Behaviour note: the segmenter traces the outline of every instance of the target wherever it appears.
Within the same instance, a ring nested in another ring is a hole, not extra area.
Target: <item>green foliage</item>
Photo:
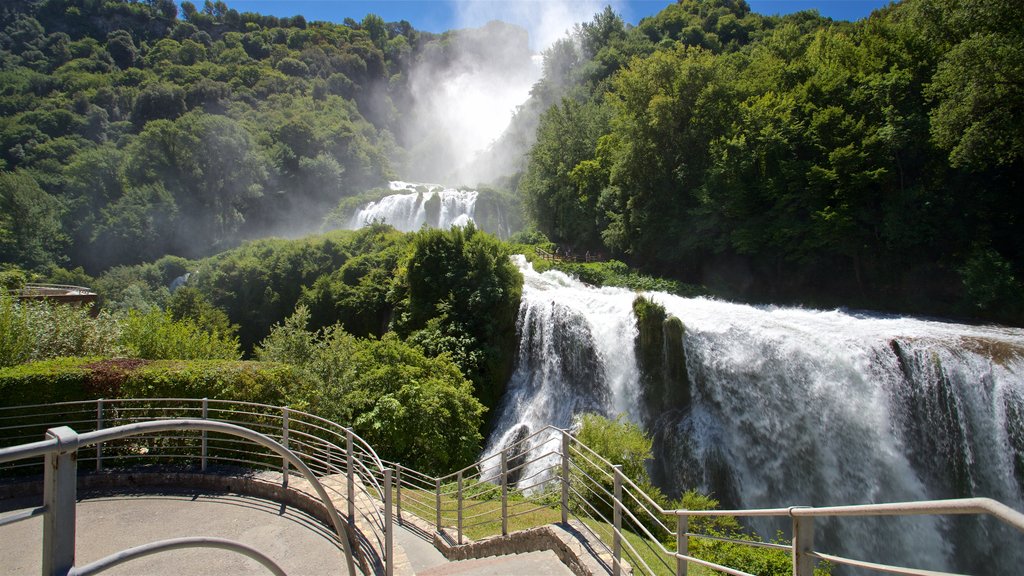
[[[0,367],[11,366],[25,362],[30,358],[33,344],[30,334],[27,310],[14,304],[14,300],[6,291],[0,292]]]
[[[30,267],[54,263],[85,267],[92,273],[173,253],[199,257],[271,230],[316,229],[330,204],[391,177],[389,158],[396,144],[392,134],[403,118],[391,101],[411,99],[405,78],[420,46],[415,29],[368,19],[368,28],[324,23],[309,29],[303,17],[280,18],[226,9],[197,11],[192,4],[182,5],[186,21],[177,20],[178,9],[171,0],[83,2],[19,2],[5,7],[0,30],[0,167],[3,216],[20,215],[16,221],[0,216],[0,257]],[[318,81],[325,86],[316,99],[311,96]]]
[[[59,358],[0,369],[0,405],[11,406],[102,398],[199,397],[248,401],[276,405],[288,404],[303,386],[302,375],[290,366],[275,363],[214,360],[150,360],[84,358]]]
[[[962,313],[961,302],[986,298],[967,290],[978,282],[957,282],[964,270],[979,268],[974,246],[991,246],[1008,266],[1001,278],[1020,277],[1024,249],[1018,229],[1024,210],[1020,195],[1022,82],[1020,74],[1024,9],[1007,0],[973,0],[956,4],[934,0],[905,0],[858,23],[831,22],[809,12],[768,18],[752,14],[745,3],[683,1],[622,33],[608,10],[574,32],[584,54],[565,43],[546,55],[545,74],[533,98],[546,105],[519,189],[539,230],[563,246],[609,252],[643,271],[706,286],[724,297],[800,301],[817,305],[856,305],[945,314]],[[1018,323],[1011,306],[974,307],[972,314]]]
[[[612,420],[594,413],[586,413],[579,416],[577,423],[578,429],[575,434],[576,439],[613,464],[622,466],[622,473],[642,486],[650,486],[650,481],[645,462],[652,458],[652,440],[635,424],[626,420],[621,415]]]
[[[22,170],[11,172],[0,171],[0,261],[20,263],[30,267],[46,263],[63,261],[62,251],[67,239],[61,227],[60,220],[63,210],[60,201],[43,190],[31,174]]]
[[[104,312],[94,319],[85,307],[74,305],[53,304],[43,301],[17,301],[5,292],[0,292],[0,366],[11,366],[31,361],[64,356],[81,356],[107,354],[116,355],[122,351],[118,341],[121,330],[119,319]]]
[[[429,355],[449,353],[476,388],[477,397],[488,407],[496,406],[512,368],[516,320],[522,288],[522,278],[510,259],[507,245],[471,226],[446,230],[423,230],[415,236],[409,257],[403,267],[396,290],[402,297],[395,321],[397,332],[424,346]]]
[[[119,340],[119,344],[125,348],[131,356],[146,359],[239,359],[241,355],[237,338],[217,331],[206,332],[189,319],[175,320],[170,312],[153,311],[146,313],[140,313],[133,310],[124,319]]]
[[[207,332],[221,334],[227,336],[234,336],[239,327],[231,324],[226,313],[221,309],[214,307],[204,295],[196,288],[189,286],[182,286],[173,292],[167,304],[167,310],[174,321],[190,320],[198,327]]]
[[[1016,277],[1010,264],[995,249],[979,249],[975,250],[960,271],[967,298],[967,305],[971,312],[989,317],[1011,319],[1017,323],[1024,322],[1024,284]]]
[[[294,314],[274,329],[257,350],[257,357],[263,360],[286,362],[300,366],[315,383],[304,398],[313,411],[332,420],[351,425],[358,434],[372,444],[381,456],[432,474],[447,472],[468,465],[479,454],[484,406],[473,396],[471,383],[465,379],[447,355],[430,358],[418,348],[400,341],[394,333],[388,333],[381,340],[356,338],[335,325],[316,331],[308,331],[309,311],[301,305]]]

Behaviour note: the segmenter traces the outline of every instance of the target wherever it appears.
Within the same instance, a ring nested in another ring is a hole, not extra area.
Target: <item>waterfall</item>
[[[584,412],[597,412],[611,416],[620,413],[640,417],[631,398],[637,392],[638,376],[632,342],[636,329],[631,315],[632,293],[618,289],[588,288],[558,271],[536,274],[522,256],[516,256],[525,281],[517,325],[519,336],[519,351],[515,368],[499,411],[500,416],[485,457],[492,455],[519,437],[534,433],[547,424],[568,429],[574,415]],[[547,447],[537,454],[558,448],[560,439],[553,432],[534,436],[530,443],[531,450]],[[529,477],[550,466],[550,462],[543,460],[526,467],[521,475]],[[483,470],[484,478],[493,477],[495,470]],[[628,349],[621,349],[620,342],[629,342]]]
[[[630,305],[636,295],[628,290],[588,287],[558,272],[537,273],[520,257],[525,282],[518,326],[520,341],[517,364],[486,452],[492,455],[516,436],[547,426],[569,427],[575,413],[594,411],[608,415],[622,414],[647,428],[656,437],[652,477],[668,494],[694,487],[713,494],[729,506],[750,508],[858,504],[973,496],[989,496],[1020,510],[1024,497],[1024,330],[859,313],[742,305],[701,298],[683,298],[661,293],[645,293],[683,323],[682,350],[668,351],[684,355],[689,390],[685,402],[651,408],[645,402],[635,350],[637,330]],[[851,557],[937,570],[957,569],[986,574],[1013,573],[1024,561],[1019,535],[989,519],[924,516],[908,519],[820,521],[819,550]],[[781,525],[764,522],[751,525],[770,539]],[[554,438],[536,438],[534,445],[552,450]]]
[[[432,227],[446,229],[456,226],[463,226],[473,221],[475,206],[478,195],[477,191],[459,190],[432,184],[420,184],[398,181],[393,181],[388,184],[392,194],[370,203],[355,212],[348,227],[355,230],[374,222],[384,222],[403,232],[417,231],[425,224]]]

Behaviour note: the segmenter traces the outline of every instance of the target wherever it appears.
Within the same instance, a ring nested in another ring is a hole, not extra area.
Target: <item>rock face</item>
[[[664,307],[643,296],[639,296],[634,300],[633,309],[637,323],[636,352],[640,373],[641,387],[646,414],[649,419],[668,410],[686,410],[691,400],[690,384],[686,369],[686,354],[683,344],[685,327],[680,319],[666,313]]]

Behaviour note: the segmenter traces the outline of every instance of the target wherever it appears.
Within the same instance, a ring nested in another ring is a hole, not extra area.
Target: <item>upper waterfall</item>
[[[525,282],[519,320],[519,355],[486,452],[497,451],[526,427],[532,432],[545,425],[570,426],[573,415],[586,411],[626,415],[655,435],[655,459],[651,466],[654,481],[670,493],[693,487],[712,493],[728,505],[748,508],[872,503],[971,496],[990,496],[1020,510],[1024,501],[1024,330],[841,311],[825,311],[735,304],[709,299],[645,293],[683,323],[682,349],[665,352],[684,356],[689,401],[652,407],[643,388],[636,352],[637,329],[631,306],[636,294],[624,289],[588,287],[556,271],[539,274],[520,256]],[[989,574],[1013,572],[1024,560],[1017,536],[982,520],[927,516],[908,520],[839,520],[823,522],[823,550],[878,561],[891,561],[939,570],[958,568]],[[754,524],[770,538],[776,525]]]
[[[386,223],[403,232],[410,232],[418,230],[425,224],[432,227],[447,229],[453,226],[463,226],[473,221],[478,192],[473,190],[460,190],[433,184],[422,184],[399,181],[393,181],[388,183],[392,194],[370,203],[356,211],[348,227],[355,229],[360,228],[374,222]]]

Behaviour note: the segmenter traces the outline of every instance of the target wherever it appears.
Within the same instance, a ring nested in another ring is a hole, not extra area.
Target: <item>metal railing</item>
[[[462,470],[437,478],[385,461],[396,470],[397,517],[411,513],[462,543],[468,531],[479,537],[510,533],[509,523],[521,519],[519,528],[575,519],[577,526],[587,531],[592,542],[599,542],[611,560],[604,568],[616,576],[624,572],[627,564],[634,573],[687,575],[690,564],[737,576],[755,575],[691,555],[690,542],[699,539],[782,551],[790,557],[794,576],[812,576],[819,561],[895,574],[940,576],[946,573],[842,557],[814,549],[816,537],[823,528],[814,521],[819,518],[936,515],[990,515],[1024,534],[1024,514],[987,497],[870,505],[733,510],[703,510],[665,509],[614,465],[565,430],[547,426]],[[770,517],[786,519],[791,524],[792,538],[784,543],[743,539],[692,530],[700,519],[712,517]]]
[[[79,437],[96,438],[86,447],[80,440],[75,459],[77,465],[98,471],[113,468],[134,468],[140,465],[184,468],[201,472],[222,472],[237,468],[281,471],[281,485],[287,489],[290,476],[299,468],[292,456],[286,456],[220,425],[246,429],[276,442],[308,469],[307,479],[318,493],[319,480],[332,476],[336,480],[323,489],[346,501],[346,516],[349,533],[361,523],[365,549],[357,550],[365,570],[374,563],[365,560],[370,553],[379,552],[386,576],[394,571],[391,513],[376,504],[390,502],[390,474],[371,446],[350,429],[313,414],[289,408],[240,401],[176,398],[107,399],[0,408],[0,447],[0,455],[14,450],[11,445],[31,445],[53,427],[68,426],[84,432]],[[28,476],[48,473],[42,453],[0,459],[0,477]],[[154,421],[190,422],[191,427],[159,429],[148,427]],[[106,431],[134,426],[138,433],[110,436]],[[15,514],[0,520],[0,525],[12,519]],[[334,507],[327,503],[328,513],[334,515]],[[361,497],[368,505],[356,506]]]
[[[185,399],[133,399],[67,403],[0,409],[0,443],[28,442],[56,422],[102,431],[109,427],[170,418],[187,418],[191,422],[217,421],[256,430],[302,458],[315,477],[344,475],[349,524],[359,517],[372,527],[378,550],[383,550],[386,575],[393,573],[393,517],[402,522],[405,515],[414,515],[460,545],[466,541],[572,519],[601,550],[608,572],[616,576],[629,570],[645,574],[687,574],[690,564],[737,576],[751,576],[747,572],[694,556],[690,542],[701,540],[778,550],[790,557],[794,576],[812,576],[818,561],[904,575],[939,575],[944,573],[842,557],[815,549],[815,540],[825,531],[818,518],[985,514],[1024,534],[1024,514],[988,498],[976,498],[851,506],[726,510],[666,509],[617,467],[565,430],[547,426],[460,470],[438,477],[378,458],[372,447],[347,428],[311,414],[286,408],[244,402]],[[207,427],[178,433],[117,438],[97,435],[94,449],[79,451],[79,462],[92,462],[97,470],[143,463],[185,464],[206,471],[213,463],[282,470],[284,485],[294,464],[276,454],[268,454]],[[787,520],[793,533],[789,541],[763,542],[701,531],[702,520],[711,517],[771,517]],[[354,507],[357,491],[377,503],[368,510]],[[0,473],[17,474],[25,464],[0,468]]]

